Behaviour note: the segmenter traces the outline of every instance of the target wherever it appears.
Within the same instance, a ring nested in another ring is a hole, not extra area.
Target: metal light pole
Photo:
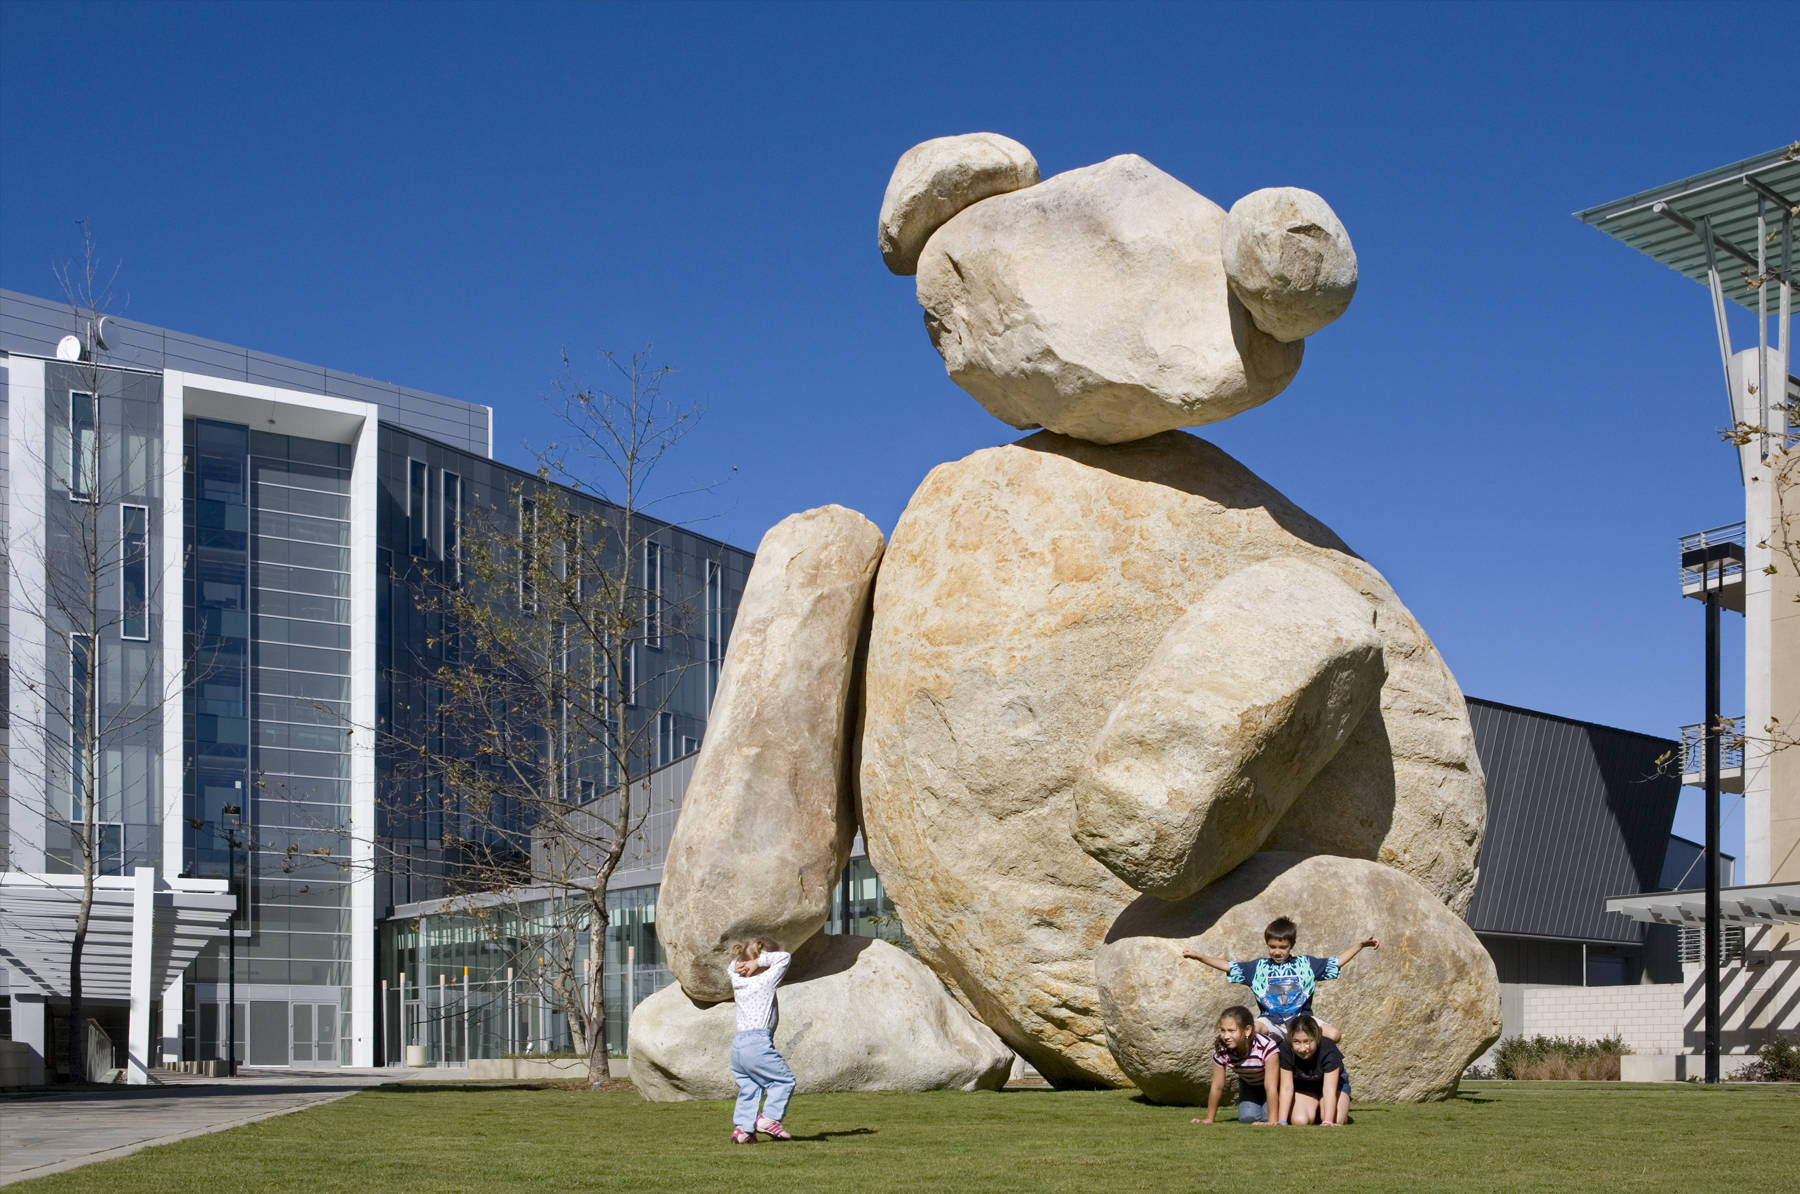
[[[1704,1020],[1705,1083],[1718,1085],[1720,1033],[1719,998],[1719,962],[1720,958],[1719,819],[1721,754],[1720,731],[1719,621],[1720,599],[1719,587],[1723,580],[1724,565],[1721,560],[1716,575],[1709,566],[1703,576],[1706,582],[1705,613],[1706,656],[1705,691],[1705,833]]]
[[[238,936],[238,923],[241,895],[237,885],[236,866],[237,847],[234,833],[228,833],[226,839],[228,850],[228,885],[234,900],[229,923],[228,952],[228,1052],[226,1072],[234,1077],[238,1067],[236,1013],[237,1009],[236,990],[235,944]],[[221,806],[221,816],[237,816],[238,830],[242,828],[241,808],[233,803]]]

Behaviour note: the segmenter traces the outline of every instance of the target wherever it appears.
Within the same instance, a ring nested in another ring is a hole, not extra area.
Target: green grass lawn
[[[795,1143],[731,1146],[728,1103],[649,1104],[636,1095],[517,1087],[402,1087],[371,1090],[340,1102],[11,1187],[19,1192],[98,1191],[113,1194],[241,1191],[614,1191],[1182,1191],[1546,1191],[1800,1188],[1793,1149],[1800,1136],[1800,1088],[1474,1082],[1454,1101],[1428,1105],[1355,1107],[1352,1124],[1335,1130],[1190,1125],[1194,1109],[1150,1106],[1128,1091],[820,1095],[796,1098],[787,1118]]]

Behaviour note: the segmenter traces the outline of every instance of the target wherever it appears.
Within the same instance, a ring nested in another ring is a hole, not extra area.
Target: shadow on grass
[[[592,1089],[585,1080],[576,1082],[503,1080],[488,1082],[403,1082],[363,1088],[391,1093],[412,1094],[431,1094],[443,1092],[464,1093],[491,1093],[513,1091],[569,1090],[587,1092]],[[625,1091],[633,1089],[628,1083],[622,1083],[615,1089]],[[609,1093],[604,1089],[594,1093]]]
[[[813,1134],[803,1135],[796,1134],[791,1137],[794,1142],[828,1142],[832,1137],[851,1136],[863,1136],[876,1134],[876,1130],[867,1127],[858,1128],[836,1131],[821,1131]]]

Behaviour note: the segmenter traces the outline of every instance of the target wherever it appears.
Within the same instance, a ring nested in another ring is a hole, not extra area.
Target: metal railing
[[[1682,726],[1681,737],[1682,774],[1686,776],[1703,774],[1705,769],[1705,722]],[[1720,718],[1720,766],[1722,771],[1743,766],[1746,740],[1742,732],[1740,718]]]
[[[1743,521],[1683,536],[1680,541],[1681,583],[1684,590],[1691,586],[1701,586],[1709,582],[1721,586],[1742,580],[1744,570],[1746,527]]]

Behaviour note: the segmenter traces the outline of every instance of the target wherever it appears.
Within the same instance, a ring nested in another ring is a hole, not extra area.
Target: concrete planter
[[[405,1065],[410,1068],[422,1068],[428,1065],[428,1054],[427,1047],[422,1045],[406,1045],[405,1050]]]
[[[1704,1054],[1627,1054],[1620,1057],[1620,1080],[1628,1082],[1671,1082],[1703,1079],[1705,1072]],[[1721,1079],[1729,1080],[1748,1064],[1757,1060],[1757,1053],[1721,1053],[1719,1057],[1719,1071]]]
[[[490,1081],[523,1081],[532,1080],[573,1081],[585,1079],[588,1071],[587,1061],[578,1058],[510,1059],[471,1059],[468,1065],[470,1079]],[[629,1077],[629,1062],[625,1059],[609,1059],[609,1074],[614,1080]]]

